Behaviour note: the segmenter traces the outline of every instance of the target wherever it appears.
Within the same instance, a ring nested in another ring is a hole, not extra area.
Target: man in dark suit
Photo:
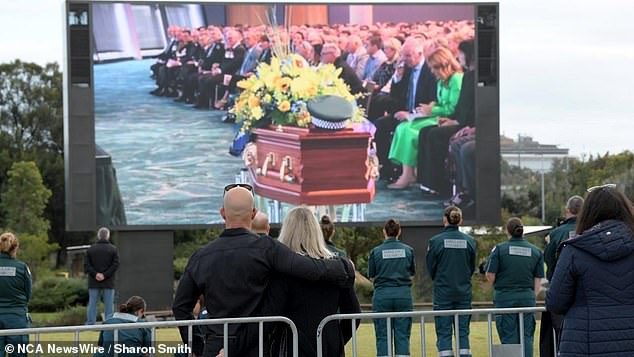
[[[184,29],[180,34],[178,50],[174,54],[174,56],[167,61],[166,65],[159,70],[158,77],[158,83],[160,91],[151,94],[162,96],[174,97],[178,96],[176,85],[176,79],[184,65],[188,65],[191,60],[195,57],[197,45],[192,41],[191,30]]]
[[[320,58],[322,64],[333,64],[337,68],[341,68],[340,78],[351,88],[351,93],[356,94],[364,91],[363,85],[361,81],[357,76],[355,72],[346,62],[341,56],[340,49],[334,44],[328,43],[323,45]]]
[[[186,79],[183,90],[183,98],[186,103],[193,104],[195,94],[198,90],[198,84],[200,79],[204,77],[212,77],[214,69],[219,67],[224,57],[224,46],[222,42],[222,34],[218,28],[211,28],[207,34],[203,36],[202,41],[204,46],[201,58],[198,64],[198,70],[189,74]]]
[[[167,46],[157,57],[157,62],[153,64],[150,68],[152,72],[152,78],[156,80],[157,88],[149,93],[153,95],[162,95],[165,89],[160,85],[164,80],[164,76],[166,76],[166,66],[169,61],[175,59],[179,47],[179,43],[181,36],[181,29],[176,26],[170,26],[167,31],[170,41]]]
[[[187,57],[181,59],[182,64],[175,80],[176,84],[176,87],[180,89],[180,96],[174,101],[179,102],[185,102],[186,98],[184,94],[184,89],[188,77],[193,74],[197,74],[199,63],[205,55],[204,49],[207,44],[206,36],[206,32],[199,32],[196,30],[191,33],[191,46],[189,53],[185,53]]]
[[[226,36],[226,43],[224,57],[220,65],[219,70],[210,77],[205,76],[200,79],[198,84],[200,95],[199,93],[198,103],[195,107],[199,109],[209,109],[209,100],[216,97],[216,86],[220,86],[224,83],[225,75],[234,75],[239,71],[245,56],[246,50],[241,44],[241,36],[239,32],[235,30],[229,30]]]
[[[408,114],[413,112],[416,106],[423,104],[428,104],[436,101],[436,92],[437,86],[436,81],[423,55],[424,50],[422,41],[410,37],[403,46],[401,53],[405,66],[397,69],[392,79],[390,95],[395,101],[396,112],[378,119],[375,123],[376,127],[375,140],[377,148],[377,154],[381,167],[380,175],[389,181],[398,177],[401,168],[391,163],[388,158],[390,148],[394,131],[400,122],[407,119]]]
[[[167,61],[178,48],[178,41],[177,37],[180,32],[180,28],[177,26],[170,26],[167,30],[168,37],[169,37],[167,46],[164,49],[157,57],[157,62],[153,64],[150,68],[152,72],[152,78],[157,79],[158,77],[159,67],[164,66]]]
[[[236,74],[232,74],[229,83],[228,87],[222,99],[222,107],[226,104],[229,92],[235,91],[237,82],[253,75],[259,62],[259,60],[262,50],[258,44],[260,38],[256,32],[253,31],[246,34],[245,39],[245,44],[247,49],[239,70]],[[217,110],[221,108],[216,105]]]
[[[258,59],[258,63],[265,63],[270,64],[272,55],[270,47],[270,42],[268,36],[264,35],[263,34],[260,38],[259,45],[262,51]]]

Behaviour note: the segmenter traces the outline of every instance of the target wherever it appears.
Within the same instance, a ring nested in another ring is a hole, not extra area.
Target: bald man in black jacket
[[[249,186],[235,184],[226,186],[223,206],[219,212],[225,221],[225,229],[219,237],[199,250],[191,256],[180,281],[173,304],[174,317],[178,320],[193,319],[193,309],[200,295],[204,294],[204,301],[210,318],[224,318],[258,316],[260,311],[270,311],[261,306],[265,291],[273,274],[277,273],[314,281],[326,281],[340,287],[351,287],[354,283],[354,270],[348,261],[341,259],[324,259],[318,260],[297,254],[282,244],[274,240],[261,238],[250,230],[253,219],[257,212],[254,206],[253,196]],[[258,332],[257,325],[238,325],[234,324],[229,326],[229,337],[228,354],[236,356],[258,356]],[[223,347],[223,325],[215,325],[208,328],[211,332],[206,337],[203,356],[215,356]],[[202,341],[194,333],[193,348],[195,353],[201,351]],[[181,336],[184,343],[188,341],[187,328],[181,328]]]

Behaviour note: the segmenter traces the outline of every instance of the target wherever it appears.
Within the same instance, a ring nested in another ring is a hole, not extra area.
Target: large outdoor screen
[[[379,224],[394,217],[409,225],[439,224],[445,206],[452,204],[462,206],[467,220],[476,221],[477,212],[487,202],[476,202],[478,188],[487,181],[476,177],[476,129],[483,119],[476,117],[476,91],[480,85],[477,73],[477,10],[475,4],[368,4],[360,5],[331,4],[145,3],[90,3],[92,86],[94,98],[94,121],[97,224],[117,227],[188,226],[223,224],[220,214],[225,185],[244,182],[253,186],[257,209],[269,214],[272,223],[281,223],[287,210],[297,205],[309,205],[317,215],[328,214],[338,222]],[[324,95],[340,96],[339,78],[351,95],[343,98],[355,107],[337,107],[342,101],[322,101]],[[282,48],[296,55],[293,60],[276,57]],[[279,68],[285,65],[295,66],[290,72]],[[254,124],[245,127],[245,118]]]

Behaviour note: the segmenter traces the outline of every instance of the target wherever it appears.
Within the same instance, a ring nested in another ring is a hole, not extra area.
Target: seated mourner
[[[117,345],[114,345],[114,330],[105,330],[100,333],[98,343],[99,346],[104,347],[104,353],[95,353],[94,357],[100,357],[113,356],[117,347],[123,348],[125,345],[125,350],[116,351],[119,356],[146,356],[145,349],[152,346],[151,333],[149,328],[132,328],[118,331]],[[120,305],[118,313],[113,314],[113,316],[105,321],[104,324],[117,324],[143,322],[146,305],[145,300],[141,297],[137,296],[133,296],[124,304]]]

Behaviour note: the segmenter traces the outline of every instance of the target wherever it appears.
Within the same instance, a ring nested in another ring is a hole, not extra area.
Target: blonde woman
[[[331,284],[287,277],[280,277],[273,280],[269,286],[268,304],[273,304],[281,309],[283,315],[289,318],[296,324],[299,334],[299,356],[316,356],[316,334],[317,326],[323,318],[329,315],[338,313],[360,313],[360,307],[353,288],[341,289]],[[336,259],[332,253],[327,249],[319,222],[312,212],[307,207],[297,207],[290,210],[284,219],[279,238],[279,242],[287,246],[296,253],[316,259]],[[339,323],[330,323],[323,329],[323,345],[324,356],[344,356],[344,345],[351,337],[351,321]],[[290,338],[289,331],[285,329],[276,331],[273,343],[275,356],[279,350],[279,355],[290,355],[292,343]]]
[[[437,103],[433,102],[429,104],[420,104],[415,110],[421,117],[412,120],[402,122],[396,129],[389,153],[389,160],[402,165],[404,171],[395,183],[388,185],[388,189],[403,189],[416,182],[415,171],[419,145],[418,140],[420,130],[426,127],[437,125],[438,117],[447,117],[453,114],[459,99],[462,86],[463,75],[461,66],[448,48],[440,47],[435,50],[428,56],[427,61],[437,81]]]
[[[9,232],[0,234],[0,329],[11,329],[26,328],[30,327],[30,323],[28,315],[28,304],[31,297],[32,287],[31,273],[26,264],[16,258],[19,247],[19,242],[16,236]],[[28,335],[18,335],[14,336],[0,336],[0,354],[4,357],[5,346],[23,344],[27,344],[29,340]],[[16,353],[9,353],[10,356],[26,356],[26,354]]]
[[[387,113],[394,112],[397,105],[396,100],[390,95],[391,85],[391,79],[398,65],[401,48],[401,43],[395,38],[391,37],[383,41],[383,50],[386,56],[386,61],[382,63],[380,67],[374,72],[372,79],[376,86],[372,94],[371,103],[367,109],[368,119],[373,122]],[[403,65],[400,67],[401,71],[404,67]]]
[[[396,68],[396,65],[400,55],[400,51],[402,46],[400,42],[395,38],[387,38],[383,43],[383,50],[386,56],[386,61],[382,63],[380,67],[374,73],[372,80],[376,83],[378,88],[381,89],[388,84],[393,75]]]

